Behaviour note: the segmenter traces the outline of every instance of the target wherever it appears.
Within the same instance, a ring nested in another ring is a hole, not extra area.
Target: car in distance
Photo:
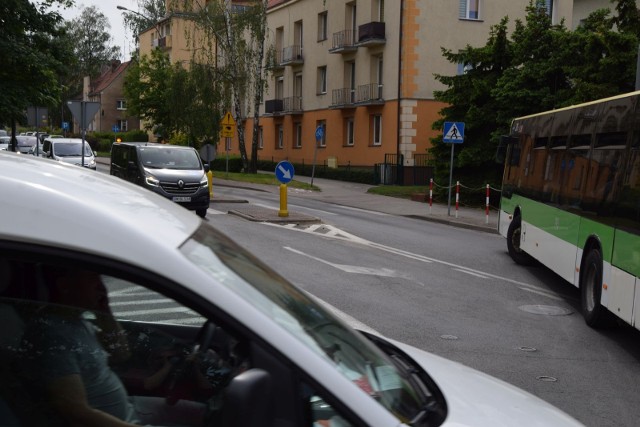
[[[24,419],[38,426],[58,425],[63,412],[50,410],[49,402],[58,395],[42,393],[42,389],[56,384],[40,371],[73,365],[74,358],[82,357],[84,347],[61,346],[54,340],[34,340],[44,326],[80,322],[79,331],[102,331],[99,321],[107,304],[121,329],[110,336],[124,340],[108,347],[111,351],[126,350],[112,369],[122,396],[136,402],[141,395],[170,405],[162,407],[169,413],[182,404],[199,405],[212,425],[261,427],[290,426],[460,427],[467,426],[579,426],[577,421],[536,397],[482,373],[380,335],[352,329],[311,296],[286,280],[215,227],[157,194],[108,175],[70,167],[34,157],[4,152],[0,154],[0,199],[11,201],[2,212],[15,220],[0,222],[0,309],[3,322],[0,356],[3,376],[0,413],[4,425],[16,425]],[[56,271],[76,272],[94,277],[91,282],[76,281],[77,293],[71,293]],[[165,366],[168,373],[158,386],[145,381]],[[58,365],[34,364],[50,352],[55,353]],[[87,399],[94,411],[102,411],[99,400]],[[33,206],[47,207],[47,221],[42,221],[42,210]],[[64,418],[62,425],[73,424]]]
[[[9,150],[10,143],[11,137],[9,136],[0,136],[0,150]]]
[[[210,202],[207,173],[209,165],[203,163],[197,151],[193,147],[154,143],[138,142],[117,142],[112,145],[110,165],[110,174],[139,185],[155,192],[195,212],[204,219]]]
[[[35,136],[27,135],[17,135],[16,137],[17,143],[16,148],[16,152],[23,154],[27,154],[36,147],[38,141]]]
[[[44,139],[41,146],[38,148],[40,152],[36,153],[32,150],[33,154],[37,154],[43,157],[50,159],[80,166],[82,165],[90,169],[96,170],[96,163],[95,154],[87,141],[84,141],[80,138],[53,138],[49,137]]]

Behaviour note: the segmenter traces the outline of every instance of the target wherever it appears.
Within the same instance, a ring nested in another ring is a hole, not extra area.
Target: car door
[[[79,364],[100,366],[92,358],[94,353],[107,354],[108,371],[116,375],[139,417],[144,424],[170,425],[178,419],[182,425],[265,426],[342,426],[363,425],[344,402],[338,400],[278,351],[215,305],[215,301],[204,301],[179,284],[122,262],[49,248],[9,247],[0,243],[1,251],[0,262],[0,315],[4,321],[0,338],[0,419],[3,425],[55,425],[68,423],[67,414],[51,396],[49,385]],[[84,339],[101,345],[92,347],[81,340],[76,341],[71,331],[80,331],[90,337]],[[106,306],[116,325],[112,331],[105,326]],[[100,335],[117,337],[111,341],[101,341]],[[90,402],[100,402],[100,398],[89,397]]]

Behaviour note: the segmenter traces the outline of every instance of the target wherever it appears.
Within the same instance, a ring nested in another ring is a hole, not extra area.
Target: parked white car
[[[384,337],[356,331],[331,314],[311,296],[291,284],[201,218],[161,196],[118,178],[34,157],[4,152],[0,154],[0,196],[4,216],[13,220],[0,222],[0,315],[2,319],[0,419],[1,425],[53,425],[61,419],[65,425],[96,425],[87,418],[78,423],[78,413],[93,417],[107,414],[131,421],[145,412],[137,410],[141,402],[152,402],[158,410],[147,411],[159,425],[168,425],[169,418],[187,407],[190,417],[177,417],[186,425],[235,426],[516,426],[578,426],[579,422],[536,397],[499,380],[459,364]],[[108,405],[104,403],[103,376],[115,391]]]
[[[76,165],[78,166],[83,165],[88,168],[96,170],[96,163],[95,154],[87,141],[84,141],[80,138],[63,138],[56,136],[49,136],[43,140],[42,145],[37,148],[41,152],[37,155],[55,160]],[[31,154],[37,154],[35,152]]]

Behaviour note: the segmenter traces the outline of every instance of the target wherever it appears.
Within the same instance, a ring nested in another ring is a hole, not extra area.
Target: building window
[[[347,118],[346,121],[346,140],[345,142],[347,146],[353,146],[354,144],[354,119],[352,118]]]
[[[481,0],[460,0],[459,18],[461,19],[480,20],[480,8]]]
[[[470,71],[473,67],[469,64],[459,63],[457,65],[457,75],[463,75]]]
[[[382,123],[382,116],[380,115],[374,115],[373,117],[372,115],[373,137],[372,144],[375,145],[381,145]]]
[[[326,94],[327,90],[327,67],[325,66],[321,66],[323,67],[318,67],[317,78],[317,93],[318,95],[322,94]]]
[[[261,125],[259,128],[258,144],[258,148],[263,150],[264,146],[263,127]]]
[[[553,0],[543,0],[542,4],[538,1],[537,6],[539,9],[544,7],[547,15],[552,17],[553,7]]]
[[[377,0],[377,4],[378,20],[380,22],[384,22],[384,0]]]
[[[120,132],[124,132],[128,131],[128,125],[127,120],[119,120],[117,121],[117,125],[118,127]]]
[[[318,15],[318,42],[327,40],[328,36],[327,35],[327,22],[328,14],[326,11],[319,14]]]
[[[316,122],[316,130],[317,128],[318,127],[322,127],[323,132],[322,135],[323,135],[320,141],[318,142],[317,142],[319,147],[326,147],[327,130],[326,126],[326,122],[325,120],[321,120]]]
[[[276,126],[276,144],[277,142],[276,148],[279,149],[283,149],[284,147],[284,142],[283,127],[281,124]]]
[[[295,143],[294,148],[301,148],[302,146],[302,123],[299,123],[299,122],[294,124],[295,139]]]
[[[127,108],[126,101],[124,100],[117,100],[117,107],[116,105],[117,110],[126,110]]]

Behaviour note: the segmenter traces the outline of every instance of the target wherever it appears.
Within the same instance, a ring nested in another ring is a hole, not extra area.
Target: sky
[[[69,20],[76,18],[81,14],[82,7],[96,6],[99,11],[106,16],[111,26],[110,32],[112,39],[112,44],[120,47],[121,52],[121,56],[120,60],[124,62],[130,59],[132,53],[135,49],[135,42],[130,31],[125,30],[123,18],[123,12],[117,9],[118,5],[125,7],[134,11],[138,11],[136,0],[75,0],[76,5],[68,9],[61,9],[60,12],[64,19]]]

